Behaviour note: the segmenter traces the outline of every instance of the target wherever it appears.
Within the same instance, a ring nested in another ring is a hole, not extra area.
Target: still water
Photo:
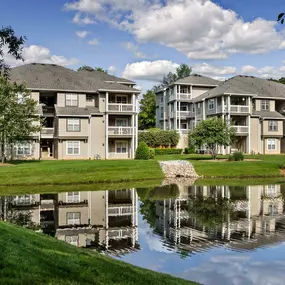
[[[284,205],[285,185],[278,184],[251,186],[189,186],[173,184],[153,189],[124,189],[113,191],[98,191],[70,192],[54,194],[40,194],[0,197],[0,218],[53,236],[76,246],[103,252],[113,257],[138,266],[166,273],[205,284],[285,284],[285,228]]]

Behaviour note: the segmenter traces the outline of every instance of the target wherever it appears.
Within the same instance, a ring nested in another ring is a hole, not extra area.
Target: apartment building
[[[176,129],[182,133],[193,129],[199,122],[208,118],[215,117],[221,118],[234,127],[236,131],[237,139],[236,143],[231,148],[227,147],[220,148],[219,152],[223,154],[227,154],[234,150],[238,150],[247,153],[274,154],[278,154],[285,151],[285,147],[283,123],[284,119],[285,85],[264,79],[257,78],[252,76],[236,76],[226,81],[219,83],[219,86],[212,88],[202,94],[195,96],[189,101],[185,110],[191,110],[188,113],[188,121],[183,121],[183,125],[170,125],[169,129]],[[162,120],[167,130],[167,118]],[[181,121],[181,116],[178,112],[178,117],[177,124]],[[176,92],[175,98],[180,98]],[[162,96],[158,92],[157,97]]]
[[[31,98],[37,101],[38,115],[44,119],[44,125],[42,131],[38,134],[33,134],[30,141],[16,145],[13,151],[13,157],[20,159],[92,159],[96,158],[109,159],[121,159],[134,158],[135,150],[137,146],[138,104],[137,96],[141,92],[134,88],[135,83],[127,79],[115,77],[99,71],[82,71],[78,72],[64,67],[51,64],[33,63],[13,68],[10,77],[13,82],[26,84],[31,93]]]
[[[6,220],[21,221],[22,224],[56,237],[57,239],[62,240],[79,247],[89,247],[100,248],[116,254],[120,254],[138,250],[139,249],[138,238],[138,197],[135,189],[124,189],[112,191],[95,191],[67,192],[56,194],[42,194],[26,195],[10,197],[3,197],[5,202],[5,207],[0,207],[0,212]]]
[[[233,250],[252,250],[264,245],[282,241],[284,240],[283,232],[284,216],[283,200],[280,185],[266,185],[239,187],[221,186],[181,186],[179,195],[175,198],[167,199],[156,202],[156,232],[160,234],[166,242],[173,246],[178,250],[182,250],[190,252],[202,251],[219,243],[226,244]],[[232,208],[233,214],[225,214],[224,220],[211,225],[210,223],[203,223],[199,214],[188,214],[195,200],[199,198],[204,198],[211,197],[217,200],[222,199],[230,205],[229,209]]]

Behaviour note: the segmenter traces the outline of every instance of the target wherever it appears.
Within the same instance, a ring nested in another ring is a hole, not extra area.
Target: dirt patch
[[[0,167],[11,166],[15,166],[15,164],[5,163],[0,163]]]

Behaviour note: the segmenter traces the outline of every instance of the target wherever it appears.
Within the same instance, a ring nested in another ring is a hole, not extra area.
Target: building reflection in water
[[[1,197],[0,211],[2,219],[34,229],[56,237],[57,239],[62,240],[79,247],[100,248],[114,254],[121,255],[139,249],[138,238],[138,198],[135,189],[125,189],[113,191],[97,191],[71,192],[55,194],[43,194],[27,195],[11,197]]]
[[[283,213],[283,199],[280,185],[250,186],[241,187],[221,186],[189,186],[173,185],[168,188],[174,190],[168,193],[165,187],[153,189],[151,199],[143,198],[140,210],[143,217],[153,228],[154,232],[161,236],[162,242],[167,246],[179,252],[187,255],[196,252],[203,251],[215,246],[223,245],[233,250],[250,250],[285,240],[285,221]],[[79,247],[86,247],[104,250],[116,255],[121,255],[141,249],[138,242],[138,197],[136,189],[125,189],[113,191],[97,191],[71,192],[55,194],[39,194],[8,197],[0,197],[0,217],[4,220],[52,235],[59,239]],[[172,198],[158,198],[166,194]]]
[[[285,226],[285,221],[283,213],[283,200],[280,185],[268,185],[264,186],[229,187],[230,186],[200,186],[180,187],[179,191],[180,195],[174,199],[169,199],[156,201],[156,220],[155,231],[162,236],[165,243],[170,245],[180,251],[193,252],[205,250],[220,243],[224,244],[234,250],[252,250],[259,247],[285,240],[284,232]]]

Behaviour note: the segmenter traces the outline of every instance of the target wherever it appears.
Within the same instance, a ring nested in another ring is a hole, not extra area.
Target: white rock
[[[178,177],[191,178],[197,178],[199,177],[196,172],[193,166],[190,162],[182,160],[177,160],[175,161],[161,161],[159,162],[163,172],[164,172],[166,178],[174,178]]]

